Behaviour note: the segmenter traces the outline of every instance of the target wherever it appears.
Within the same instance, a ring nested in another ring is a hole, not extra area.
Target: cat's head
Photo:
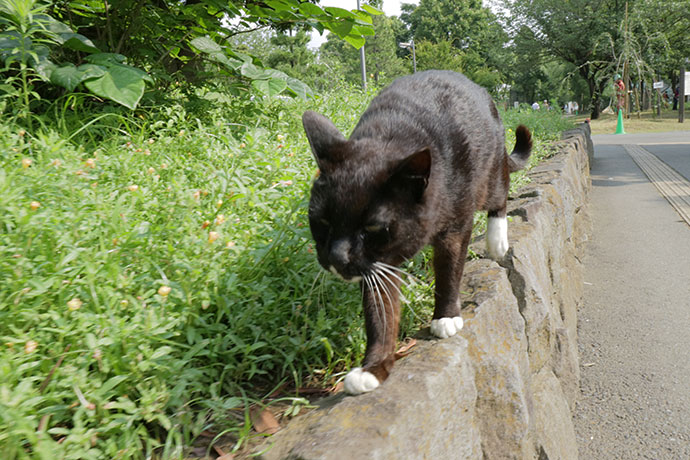
[[[415,254],[426,243],[425,206],[427,187],[431,170],[431,155],[429,149],[410,146],[412,151],[404,152],[392,143],[370,138],[347,140],[327,118],[309,110],[303,117],[303,124],[321,174],[313,184],[309,208],[310,227],[316,244],[319,263],[326,269],[349,281],[356,281],[371,271],[374,263],[379,262],[396,265]]]

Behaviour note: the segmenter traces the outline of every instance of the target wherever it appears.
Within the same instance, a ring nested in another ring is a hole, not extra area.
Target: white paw
[[[487,249],[490,257],[495,260],[502,259],[508,250],[509,244],[507,234],[507,221],[506,217],[489,217],[487,225],[487,236],[486,240],[487,244]]]
[[[380,384],[379,380],[372,374],[358,367],[352,369],[346,376],[344,380],[344,389],[347,394],[356,395],[371,391],[378,387]]]
[[[463,325],[463,321],[462,317],[459,316],[455,317],[448,317],[432,320],[430,329],[432,334],[440,338],[444,339],[454,335],[462,329]]]

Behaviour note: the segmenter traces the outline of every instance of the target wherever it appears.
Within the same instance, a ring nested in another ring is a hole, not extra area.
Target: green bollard
[[[618,114],[617,126],[615,134],[626,134],[624,130],[623,119],[623,114],[622,109],[619,109]]]

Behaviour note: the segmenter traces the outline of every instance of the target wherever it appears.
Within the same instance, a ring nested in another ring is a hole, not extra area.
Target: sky
[[[383,0],[383,11],[388,16],[400,16],[400,3],[406,3],[419,4],[418,0]],[[356,9],[357,5],[357,0],[321,0],[319,4],[321,7],[330,6],[335,6],[349,10]],[[326,39],[327,31],[322,36],[316,31],[312,31],[312,39],[308,46],[312,48],[318,48]]]

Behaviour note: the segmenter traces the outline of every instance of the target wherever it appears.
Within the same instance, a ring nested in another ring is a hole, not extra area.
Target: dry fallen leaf
[[[280,430],[280,426],[274,415],[268,409],[255,406],[250,407],[250,417],[253,426],[256,432],[259,433],[273,434]]]
[[[415,346],[417,342],[416,339],[410,339],[409,342],[399,348],[395,353],[395,359],[398,360],[410,354],[412,352],[409,350]]]

